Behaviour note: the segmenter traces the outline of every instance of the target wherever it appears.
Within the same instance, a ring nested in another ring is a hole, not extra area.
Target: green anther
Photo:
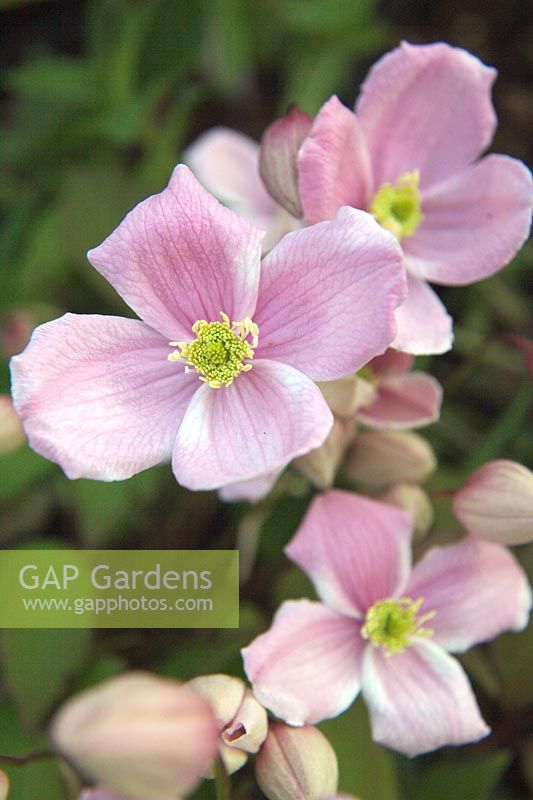
[[[189,343],[183,342],[171,342],[170,345],[180,348],[168,356],[169,361],[180,361],[186,364],[185,371],[189,372],[193,367],[199,374],[200,379],[213,388],[229,386],[239,374],[250,370],[252,366],[249,362],[254,357],[254,349],[258,342],[258,328],[249,317],[241,322],[230,322],[226,314],[221,312],[222,321],[207,322],[206,320],[199,320],[191,327],[196,339]]]
[[[421,207],[421,194],[419,188],[419,172],[416,170],[412,172],[405,172],[394,184],[384,183],[375,195],[370,206],[370,212],[383,227],[389,230],[399,239],[413,235],[416,231],[423,218]]]
[[[413,637],[428,637],[433,635],[433,630],[422,627],[424,623],[435,616],[435,612],[428,613],[419,618],[418,613],[423,602],[422,598],[414,602],[409,598],[378,600],[367,612],[361,634],[364,638],[369,639],[373,646],[385,648],[389,654],[400,653],[413,644]]]

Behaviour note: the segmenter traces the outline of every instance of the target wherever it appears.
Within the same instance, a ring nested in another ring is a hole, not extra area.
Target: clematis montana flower
[[[262,232],[217,202],[199,184],[187,167],[178,165],[166,190],[141,202],[100,246],[88,253],[89,260],[105,276],[142,320],[69,314],[37,328],[25,352],[12,359],[13,399],[33,449],[61,465],[68,477],[121,480],[171,457],[176,480],[191,489],[210,489],[269,473],[323,442],[332,426],[332,414],[313,380],[329,380],[349,374],[386,349],[395,333],[394,311],[404,295],[405,281],[398,244],[367,213],[342,208],[334,221],[291,233],[260,263]]]
[[[299,192],[304,218],[308,224],[333,217],[340,206],[347,205],[369,210],[383,226],[392,231],[401,241],[409,277],[409,295],[397,315],[399,330],[394,346],[411,353],[443,352],[452,345],[451,323],[445,309],[426,281],[451,286],[468,284],[494,274],[510,260],[528,236],[531,216],[532,184],[530,171],[519,161],[499,154],[476,160],[491,142],[497,124],[490,91],[497,72],[465,51],[445,44],[415,45],[404,43],[374,64],[352,113],[334,95],[322,108],[298,155]]]
[[[284,602],[275,617],[272,627],[243,651],[244,666],[258,700],[290,725],[312,724],[339,714],[350,705],[361,689],[370,711],[374,739],[411,756],[446,745],[476,741],[489,733],[462,667],[448,652],[462,652],[479,642],[488,641],[504,630],[520,630],[526,625],[532,597],[525,575],[511,554],[503,546],[470,538],[443,548],[433,548],[410,570],[411,520],[408,514],[387,504],[335,489],[316,498],[286,551],[288,556],[311,577],[322,603],[305,600]]]

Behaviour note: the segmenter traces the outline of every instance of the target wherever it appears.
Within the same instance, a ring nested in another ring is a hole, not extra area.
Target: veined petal
[[[356,112],[365,135],[372,163],[376,188],[386,182],[394,182],[404,173],[419,169],[422,189],[450,176],[472,162],[490,144],[496,125],[496,118],[491,99],[491,87],[497,72],[464,50],[441,43],[426,45],[413,45],[403,42],[400,46],[383,57],[371,69],[356,105]]]
[[[242,652],[245,671],[253,687],[254,695],[266,707],[290,725],[312,724],[338,715],[350,705],[358,694],[360,686],[360,666],[366,642],[359,635],[359,624],[356,620],[337,614],[321,604],[307,600],[284,602],[276,614],[271,629],[257,638]]]
[[[322,600],[335,611],[362,619],[368,609],[376,600],[400,594],[407,582],[410,571],[410,552],[412,525],[410,516],[401,510],[385,503],[342,490],[331,490],[315,498],[295,535],[285,550],[287,556],[308,574]]]
[[[257,478],[284,466],[290,459],[321,445],[332,427],[333,417],[319,389],[305,375],[284,364],[254,359],[252,370],[239,376],[231,386],[213,389],[206,384],[197,392],[186,413],[178,433],[173,458],[174,473],[181,484],[191,489],[213,489],[232,483]]]
[[[301,370],[314,380],[325,381],[343,377],[356,371],[386,349],[395,335],[394,310],[403,299],[405,290],[405,277],[398,243],[366,213],[343,207],[333,222],[325,222],[289,234],[263,259],[258,304],[254,319],[259,326],[259,346],[256,352],[259,357],[280,360]]]
[[[476,741],[486,736],[490,731],[482,718],[467,677],[459,663],[436,644],[422,639],[403,652],[388,656],[378,649],[368,647],[363,662],[362,688],[364,697],[369,707],[374,740],[384,744],[409,756],[431,751],[448,744],[458,745]]]
[[[503,155],[491,155],[433,187],[424,194],[422,200],[424,218],[415,235],[402,242],[409,268],[421,277],[434,282],[449,285],[464,285],[490,276],[506,265],[528,237],[531,220],[531,207],[533,198],[531,173],[522,162]]]
[[[396,311],[397,335],[391,346],[398,350],[417,355],[430,354],[438,354],[448,351],[453,345],[452,321],[440,299],[428,284],[408,274],[408,296]]]
[[[385,378],[389,376],[402,374],[408,371],[412,367],[414,360],[414,356],[392,349],[388,349],[383,355],[375,358],[370,364],[373,373],[377,375],[380,379]]]
[[[298,160],[299,192],[303,213],[308,224],[333,219],[341,206],[347,205],[362,209],[366,208],[372,191],[370,162],[367,147],[357,117],[333,95],[321,108],[308,135],[299,151]]]
[[[421,427],[436,421],[439,417],[442,398],[442,388],[438,381],[430,375],[420,372],[412,372],[388,376],[381,380],[376,398],[370,405],[360,409],[357,417],[368,427],[379,429],[411,429]]]
[[[259,174],[259,144],[243,133],[226,127],[214,127],[199,136],[186,150],[183,155],[184,163],[188,165],[203,186],[220,201],[259,228],[268,230],[272,224],[279,208],[265,189]]]
[[[82,477],[108,481],[125,479],[170,457],[178,429],[186,408],[198,386],[197,381],[180,371],[166,359],[169,349],[165,340],[141,321],[116,317],[67,314],[61,318],[38,327],[25,351],[11,360],[13,396],[16,408],[23,421],[31,445],[38,453],[59,464],[70,478]]]
[[[186,166],[177,165],[166,189],[148,198],[135,207],[102,244],[88,253],[89,261],[114,287],[135,312],[145,321],[169,340],[192,339],[191,327],[199,319],[210,321],[219,320],[221,310],[232,320],[241,320],[253,314],[256,302],[259,277],[261,245],[264,234],[235,213],[225,208],[203,188]]]
[[[433,548],[415,565],[406,591],[407,595],[415,598],[424,597],[424,611],[436,611],[435,617],[427,624],[434,630],[434,641],[451,652],[463,652],[478,643],[488,641],[504,631],[523,629],[527,625],[531,603],[531,592],[526,575],[512,554],[502,546],[469,537],[451,546]]]
[[[222,500],[226,502],[232,502],[247,501],[251,503],[256,503],[268,494],[275,484],[284,466],[282,468],[250,480],[225,485],[219,491],[219,495]]]

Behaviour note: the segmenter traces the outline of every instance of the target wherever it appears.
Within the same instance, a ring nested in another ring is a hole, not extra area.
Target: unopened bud
[[[368,405],[376,398],[376,384],[358,374],[331,381],[317,383],[330,408],[335,416],[346,418],[352,418],[359,409]]]
[[[13,403],[10,397],[6,395],[0,395],[0,456],[6,455],[17,450],[25,442],[25,436],[21,421],[14,408]]]
[[[9,781],[8,777],[4,771],[0,770],[0,800],[4,800],[8,797],[9,787]]]
[[[29,341],[32,332],[35,327],[35,321],[30,314],[18,311],[7,315],[3,320],[0,326],[0,348],[2,355],[8,358],[19,353],[25,348]]]
[[[240,679],[222,674],[215,674],[194,678],[188,684],[210,703],[217,721],[220,736],[219,751],[228,774],[232,774],[243,766],[248,758],[248,754],[257,752],[265,739],[268,728],[268,721],[266,712],[262,705],[256,700],[251,691]],[[212,778],[212,770],[207,775]]]
[[[507,545],[516,545],[525,543],[533,540],[533,473],[525,467],[515,462],[504,460],[497,460],[488,463],[473,473],[462,488],[455,495],[453,501],[454,513],[469,533],[484,539]]]
[[[405,510],[411,514],[414,524],[414,537],[415,541],[419,541],[424,538],[429,531],[433,523],[434,517],[433,507],[430,499],[428,495],[420,486],[414,484],[400,483],[391,487],[381,499],[396,506]]]
[[[262,137],[260,150],[259,167],[261,176],[271,196],[292,215],[298,218],[302,216],[302,212],[298,187],[297,154],[313,123],[313,117],[293,105],[283,117],[277,120],[268,127]]]
[[[370,489],[380,489],[399,482],[420,483],[426,480],[436,467],[436,458],[433,450],[427,441],[414,432],[366,430],[358,434],[349,449],[345,467],[347,477],[357,484]]]
[[[55,748],[89,780],[129,800],[175,800],[193,790],[217,754],[218,729],[210,704],[191,688],[175,681],[140,672],[133,672],[106,681],[75,696],[60,709],[53,722],[50,734]]]
[[[99,787],[97,788],[84,790],[79,797],[78,800],[128,800],[122,796],[118,795],[104,788]]]
[[[338,781],[338,766],[335,752],[323,734],[314,726],[291,727],[282,723],[271,723],[265,742],[256,759],[256,775],[259,786],[269,800],[316,800],[336,793]]]
[[[338,469],[354,432],[354,423],[336,418],[330,433],[321,446],[294,460],[293,465],[318,489],[326,489],[332,486]]]

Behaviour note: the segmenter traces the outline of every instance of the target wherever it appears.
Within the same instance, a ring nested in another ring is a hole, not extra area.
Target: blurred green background
[[[384,0],[142,0],[90,0],[86,2],[36,2],[0,0],[1,116],[0,168],[1,262],[0,285],[0,393],[9,393],[8,358],[24,347],[30,328],[67,310],[84,313],[132,313],[87,262],[84,254],[115,227],[132,205],[164,186],[183,148],[208,127],[225,123],[258,139],[267,124],[292,101],[313,114],[333,91],[351,106],[370,64],[402,38],[417,42],[443,40],[465,47],[500,70],[494,97],[501,124],[493,148],[531,162],[533,142],[532,75],[533,6],[520,0]],[[302,478],[289,473],[271,496],[257,507],[222,505],[214,494],[186,492],[177,486],[167,465],[123,483],[69,482],[57,468],[24,447],[0,458],[0,545],[142,548],[241,547],[243,564],[253,569],[253,580],[243,582],[240,630],[215,632],[143,631],[5,631],[0,634],[0,753],[22,754],[42,747],[46,721],[62,699],[75,690],[134,665],[182,678],[216,670],[240,673],[239,648],[267,626],[270,614],[282,599],[311,592],[303,578],[288,565],[281,552],[307,506],[312,491]],[[495,733],[475,747],[444,750],[411,762],[371,743],[364,709],[359,702],[342,717],[323,726],[340,756],[341,789],[367,800],[524,800],[533,793],[533,631],[505,636],[466,655],[463,660],[473,680],[485,716]],[[532,336],[527,277],[531,272],[533,253],[527,246],[508,269],[479,285],[440,292],[456,321],[456,346],[452,354],[418,361],[444,383],[445,401],[441,421],[425,432],[440,457],[441,468],[428,487],[435,490],[457,487],[472,468],[490,458],[507,457],[528,464],[533,450],[533,430],[527,425],[533,399],[533,385],[512,336]],[[11,771],[14,800],[58,800],[68,796],[54,762]],[[459,534],[446,500],[436,502],[436,540]],[[234,779],[235,799],[259,797],[250,766]],[[518,555],[533,575],[533,549],[523,546]],[[208,783],[197,794],[202,800],[213,795]]]

